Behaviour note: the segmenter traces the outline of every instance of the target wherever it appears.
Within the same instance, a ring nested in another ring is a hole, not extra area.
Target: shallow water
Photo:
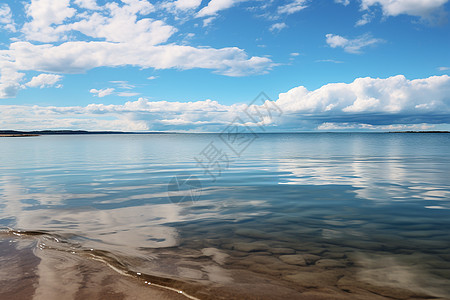
[[[38,260],[29,263],[29,272],[34,272],[49,259],[62,261],[70,254],[82,260],[98,259],[124,274],[148,279],[163,286],[172,287],[201,299],[252,299],[329,299],[331,293],[337,299],[377,299],[450,298],[450,134],[305,133],[301,134],[260,134],[256,137],[242,136],[238,143],[210,134],[112,135],[48,136],[0,139],[0,215],[1,239],[10,246],[27,242]],[[2,272],[0,280],[8,281],[8,273]],[[203,168],[199,160],[205,165],[213,157],[209,169]]]

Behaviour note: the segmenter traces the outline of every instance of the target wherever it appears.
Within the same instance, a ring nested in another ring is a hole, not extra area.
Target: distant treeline
[[[111,134],[172,134],[177,132],[131,132],[109,131],[95,131],[73,130],[52,130],[30,131],[26,131],[4,130],[0,130],[0,135],[60,135],[78,135],[101,134],[106,134],[104,135]],[[392,131],[390,132],[384,132],[387,133],[450,133],[450,131]],[[319,132],[310,132],[313,133],[321,133]],[[296,132],[288,132],[292,134]],[[343,133],[349,133],[348,131]],[[376,131],[372,133],[377,133]]]
[[[164,132],[126,132],[104,131],[95,131],[73,130],[53,130],[31,131],[25,131],[5,130],[0,130],[0,135],[31,135],[29,134],[38,135],[72,135],[95,134],[167,134]]]
[[[394,131],[392,132],[388,132],[391,133],[450,133],[450,131]]]

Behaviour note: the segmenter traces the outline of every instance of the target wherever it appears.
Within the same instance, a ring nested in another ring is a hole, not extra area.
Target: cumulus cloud
[[[31,109],[25,106],[0,105],[2,116],[0,120],[0,127],[26,130],[47,128],[51,129],[60,128],[93,130],[93,128],[100,130],[172,130],[183,131],[193,129],[201,131],[209,129],[218,130],[222,128],[232,121],[237,111],[242,111],[243,107],[238,105],[226,106],[210,100],[183,103],[162,101],[152,102],[140,97],[137,101],[130,101],[120,105],[91,104],[83,107],[79,106],[67,107],[51,107],[35,106]]]
[[[33,0],[27,7],[27,14],[32,21],[25,23],[22,30],[28,40],[32,40],[42,42],[55,42],[68,39],[67,35],[73,31],[77,31],[89,37],[114,42],[127,42],[154,45],[165,42],[177,31],[174,27],[166,24],[160,20],[154,20],[150,18],[141,17],[154,11],[154,6],[147,1],[139,0],[132,0],[122,1],[123,5],[114,2],[106,3],[100,11],[78,14],[76,19],[82,19],[77,21],[69,19],[78,11],[71,6],[68,0],[63,0],[55,2],[51,0]],[[86,0],[75,2],[81,7],[87,7],[91,9],[98,9],[95,2]]]
[[[0,50],[0,69],[4,69],[0,78],[0,90],[10,89],[12,84],[17,86],[18,82],[11,79],[20,79],[20,76],[9,77],[2,75],[6,72],[12,73],[17,70],[26,71],[36,71],[54,73],[82,73],[97,67],[139,66],[143,68],[166,69],[178,69],[182,70],[198,68],[211,69],[216,73],[228,76],[241,76],[266,73],[274,64],[268,57],[250,57],[241,49],[234,47],[217,49],[211,48],[197,48],[189,46],[170,45],[150,46],[140,48],[133,44],[127,43],[93,42],[79,42],[68,42],[57,45],[48,44],[36,45],[26,42],[16,42],[11,44],[9,50]],[[14,95],[8,91],[8,95]]]
[[[20,83],[23,78],[26,74],[18,72],[7,64],[2,65],[0,59],[0,99],[7,98],[11,98],[15,97],[17,93],[22,87]],[[0,57],[1,60],[1,54]]]
[[[96,96],[101,98],[112,94],[115,90],[114,88],[106,88],[104,89],[99,89],[101,90],[95,89],[91,89],[90,92]]]
[[[326,41],[329,46],[333,48],[343,48],[345,52],[357,54],[362,52],[362,48],[370,46],[383,42],[384,40],[371,37],[372,35],[366,34],[354,39],[348,39],[343,37],[339,35],[331,34],[326,34]]]
[[[376,125],[364,124],[344,123],[340,123],[324,122],[316,128],[321,131],[343,131],[352,130],[350,131],[359,130],[371,130],[394,131],[409,131],[413,130],[414,131],[429,130],[435,128],[435,125],[429,124],[407,124],[385,125]]]
[[[202,0],[176,0],[176,1],[164,3],[164,7],[170,10],[172,9],[181,11],[192,10],[198,8],[201,4]]]
[[[139,46],[150,45],[155,45],[166,42],[177,30],[172,26],[166,24],[162,21],[139,17],[154,11],[154,7],[148,1],[130,1],[126,5],[120,6],[115,2],[107,3],[104,7],[105,9],[103,14],[95,13],[91,14],[79,21],[57,27],[60,32],[68,32],[72,30],[78,31],[92,38],[99,38],[113,42],[125,42],[139,44]]]
[[[161,20],[151,19],[148,15],[155,12],[156,7],[146,0],[123,0],[119,2],[108,2],[101,7],[95,0],[60,1],[44,0],[32,0],[24,6],[27,18],[20,30],[23,38],[13,40],[8,49],[0,49],[0,98],[14,97],[21,86],[21,81],[26,71],[35,71],[49,73],[82,73],[98,67],[136,66],[142,68],[167,69],[177,69],[182,70],[198,68],[209,69],[216,73],[228,76],[242,76],[267,73],[275,64],[267,57],[248,56],[244,50],[234,47],[217,49],[208,47],[195,47],[168,42],[177,29]],[[11,10],[6,4],[0,4],[0,22],[11,22]],[[194,8],[200,2],[192,0],[178,0],[171,3],[178,8]],[[207,5],[213,8],[224,8],[229,4],[219,1],[212,1]],[[36,45],[29,41],[37,41]]]
[[[387,0],[361,0],[361,5],[362,9],[367,10],[374,6],[380,6],[385,16],[397,16],[401,14],[405,14],[424,18],[428,18],[434,13],[438,10],[442,8],[449,0]]]
[[[57,87],[61,87],[61,85],[56,85],[61,79],[62,79],[62,75],[50,74],[41,74],[33,77],[29,82],[25,84],[27,87],[31,87],[33,88],[38,87],[42,88],[56,86]]]
[[[5,3],[1,3],[3,4],[0,4],[0,29],[3,28],[10,31],[14,32],[16,31],[16,27],[12,17],[12,14],[9,5]]]
[[[302,119],[314,120],[318,122],[349,123],[362,123],[374,125],[430,123],[450,123],[450,77],[446,75],[429,77],[424,79],[407,80],[402,74],[384,79],[374,78],[359,78],[351,83],[334,83],[325,85],[315,91],[309,91],[303,86],[294,88],[287,92],[280,95],[276,103],[287,113],[293,115],[302,115]]]
[[[201,68],[214,70],[218,73],[231,76],[241,76],[254,73],[260,74],[265,72],[273,63],[270,59],[263,57],[250,57],[241,49],[234,47],[218,49],[210,48],[197,48],[189,46],[170,45],[152,46],[136,49],[136,45],[125,43],[93,42],[67,42],[57,46],[50,44],[36,45],[26,42],[16,42],[11,44],[9,50],[0,50],[0,57],[4,53],[10,65],[20,70],[36,70],[46,72],[80,73],[98,67],[110,67],[131,65],[145,68],[166,69],[172,68],[183,69]]]
[[[74,3],[80,7],[83,8],[91,10],[97,10],[102,9],[97,5],[96,0],[74,0]]]
[[[216,15],[219,11],[224,10],[230,8],[238,3],[243,2],[249,0],[211,0],[208,4],[208,5],[204,7],[197,13],[197,17],[201,17],[212,16]]]
[[[287,24],[283,23],[277,23],[273,24],[269,29],[271,32],[279,32],[284,29],[288,27]]]
[[[285,5],[281,6],[278,7],[278,13],[281,14],[292,14],[304,9],[304,8],[308,7],[305,5],[306,1],[307,0],[293,0],[293,1]]]
[[[279,95],[275,103],[283,112],[282,116],[277,116],[265,123],[267,130],[337,130],[353,129],[366,130],[392,130],[430,128],[436,124],[450,124],[450,76],[446,75],[410,80],[401,75],[383,79],[377,78],[359,78],[350,83],[331,83],[311,91],[302,86],[297,87]],[[152,102],[144,98],[118,105],[92,104],[86,106],[62,107],[51,107],[33,106],[33,110],[26,106],[0,106],[2,113],[0,127],[17,129],[68,128],[72,129],[123,130],[221,131],[238,115],[248,125],[257,129],[259,124],[250,119],[244,112],[245,104],[224,105],[212,100],[189,102]],[[265,108],[262,103],[257,105],[262,112]]]
[[[28,4],[26,6],[26,14],[32,20],[23,26],[22,31],[25,35],[27,39],[45,42],[51,42],[58,41],[63,34],[63,31],[51,26],[61,24],[65,20],[75,15],[76,11],[75,9],[70,7],[69,0],[61,0],[57,1],[47,0],[33,0]]]

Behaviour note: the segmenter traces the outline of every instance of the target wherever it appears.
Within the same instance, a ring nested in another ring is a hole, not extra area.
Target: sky
[[[220,132],[238,118],[240,126],[269,132],[332,131],[450,130],[450,0],[253,0],[110,0],[32,0],[24,1],[0,0],[0,130],[81,129],[86,130],[140,131]],[[277,108],[259,120],[254,114],[270,107]],[[245,107],[253,102],[253,118]]]

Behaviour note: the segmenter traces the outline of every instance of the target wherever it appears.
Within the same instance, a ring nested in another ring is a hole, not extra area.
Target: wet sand
[[[37,242],[33,239],[0,239],[0,299],[18,300],[25,299],[48,300],[71,299],[110,299],[114,300],[125,299],[145,299],[168,300],[189,299],[181,295],[156,287],[149,286],[139,279],[121,274],[109,267],[105,263],[74,254],[49,249],[41,250],[37,247]]]

